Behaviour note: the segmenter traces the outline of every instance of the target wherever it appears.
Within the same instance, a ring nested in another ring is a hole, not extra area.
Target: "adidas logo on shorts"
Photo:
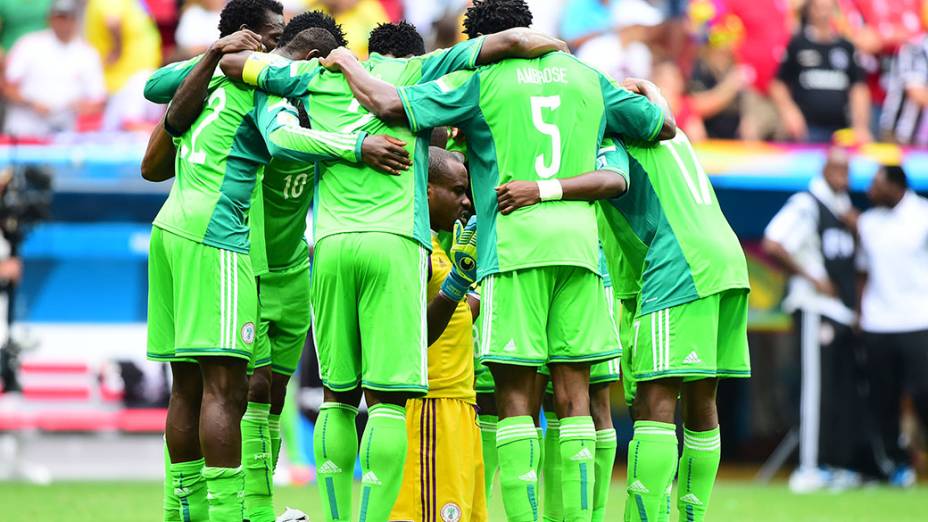
[[[379,479],[373,471],[369,471],[362,476],[362,484],[373,485],[383,485]]]
[[[514,352],[516,351],[516,347],[514,341],[515,340],[510,339],[508,343],[503,347],[503,351],[506,352]]]
[[[331,460],[326,460],[318,469],[318,473],[323,474],[330,474],[341,473],[342,469],[332,462]]]
[[[535,470],[534,469],[518,477],[520,480],[528,482],[534,482],[538,480],[537,475]]]
[[[577,453],[573,456],[571,458],[572,461],[580,461],[591,460],[594,458],[591,452],[587,448],[583,448]]]
[[[647,494],[651,492],[642,484],[640,480],[637,480],[628,487],[628,491],[634,493]]]
[[[702,502],[692,493],[690,493],[680,498],[680,501],[689,504],[702,505]]]
[[[698,355],[695,351],[692,351],[683,361],[684,364],[698,364],[702,363],[702,362]]]

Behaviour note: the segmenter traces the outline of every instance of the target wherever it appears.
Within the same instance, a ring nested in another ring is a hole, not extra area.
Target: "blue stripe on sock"
[[[533,520],[538,520],[538,507],[537,498],[535,492],[535,486],[531,485],[527,485],[527,493],[529,502],[532,508],[533,516]]]
[[[366,522],[367,511],[368,507],[369,499],[371,491],[371,486],[365,486],[362,491],[362,499],[360,511],[360,522]]]
[[[585,511],[589,509],[587,491],[588,486],[587,465],[586,463],[580,463],[580,485],[581,505],[581,509]]]
[[[635,443],[634,458],[634,462],[633,477],[637,477],[638,475],[637,470],[638,472],[638,458],[640,443]]]
[[[687,505],[686,508],[686,521],[689,522],[695,522],[695,517],[694,510],[692,505]]]
[[[329,504],[330,512],[333,519],[340,519],[339,515],[337,501],[334,489],[334,479],[330,476],[325,478],[326,490]]]
[[[191,520],[189,508],[189,502],[186,496],[182,497],[178,495],[182,508],[182,516],[184,522],[190,522]],[[179,485],[182,490],[183,487],[183,476],[181,473],[179,480]]]
[[[639,513],[640,521],[643,522],[647,522],[648,520],[647,512],[642,499],[640,495],[635,495],[634,497],[636,502]]]
[[[267,473],[270,469],[271,463],[268,461],[273,460],[266,442],[270,437],[270,431],[265,435],[261,429],[262,453],[264,456],[264,464],[266,472],[265,473],[266,491],[265,495],[269,496],[273,496],[273,490],[271,482],[273,473]]]
[[[327,459],[328,457],[326,446],[326,435],[328,420],[329,415],[324,415],[324,417],[321,428],[322,430],[322,434],[321,438],[322,440],[321,445],[321,449],[323,457]]]

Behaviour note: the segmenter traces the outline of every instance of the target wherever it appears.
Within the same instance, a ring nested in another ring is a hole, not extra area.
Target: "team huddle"
[[[611,418],[610,387],[621,380],[635,423],[629,451],[625,521],[669,521],[674,503],[684,521],[705,518],[720,459],[720,439],[715,398],[717,379],[751,375],[746,336],[748,280],[745,257],[686,136],[676,128],[666,102],[651,82],[629,79],[620,84],[568,54],[564,42],[528,29],[533,17],[523,0],[475,0],[465,15],[465,42],[426,54],[421,36],[407,23],[381,25],[369,35],[370,58],[362,63],[348,51],[341,27],[321,12],[306,12],[283,25],[282,6],[274,0],[231,0],[220,15],[220,39],[199,57],[162,67],[145,84],[146,98],[169,106],[146,151],[141,174],[152,182],[175,178],[169,196],[153,223],[149,263],[148,358],[171,364],[173,383],[166,427],[164,521],[307,520],[294,510],[275,517],[272,480],[280,447],[280,418],[287,386],[309,334],[318,357],[325,398],[314,430],[313,448],[325,521],[487,521],[487,497],[497,476],[508,521],[603,521],[618,442]],[[359,442],[355,420],[363,393],[370,415]],[[678,448],[675,414],[679,398],[684,426],[682,457]],[[361,469],[360,499],[354,504],[353,474],[357,458]],[[305,240],[307,214],[312,209],[314,249]]]

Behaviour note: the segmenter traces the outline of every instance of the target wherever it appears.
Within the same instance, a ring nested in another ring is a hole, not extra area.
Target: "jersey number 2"
[[[212,110],[201,122],[193,132],[191,136],[190,151],[181,151],[187,153],[186,158],[190,163],[197,164],[203,164],[206,160],[206,153],[201,150],[198,151],[196,146],[198,137],[206,127],[218,118],[226,103],[226,92],[222,89],[218,89],[212,93],[207,102],[207,107]]]
[[[543,153],[535,157],[535,169],[538,176],[544,179],[551,178],[559,172],[561,160],[561,137],[559,129],[556,125],[543,121],[543,109],[556,110],[561,104],[560,96],[534,96],[530,98],[532,119],[534,127],[540,132],[550,137],[552,147],[550,157],[551,163],[546,165]]]

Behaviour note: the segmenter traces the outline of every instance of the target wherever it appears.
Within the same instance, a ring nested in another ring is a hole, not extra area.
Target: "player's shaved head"
[[[465,34],[471,39],[483,35],[487,35],[518,27],[529,27],[533,19],[531,11],[525,0],[474,0],[472,7],[467,9],[464,20]]]
[[[828,151],[826,162],[823,171],[823,176],[831,189],[838,193],[842,193],[847,192],[849,185],[849,172],[850,154],[847,149],[840,147],[831,147]]]
[[[328,30],[320,28],[313,27],[300,32],[295,35],[286,45],[281,48],[283,54],[292,59],[305,59],[316,56],[326,56],[333,50],[339,46],[337,40]]]
[[[414,26],[404,21],[396,23],[382,23],[372,30],[369,37],[368,50],[387,56],[402,58],[421,55],[425,53],[424,39]]]
[[[440,183],[445,182],[454,177],[458,173],[452,163],[459,163],[463,168],[463,164],[457,156],[453,153],[436,146],[429,146],[429,156],[428,183]]]
[[[333,35],[339,46],[347,46],[348,43],[341,25],[336,23],[334,18],[320,11],[308,11],[292,18],[285,28],[277,45],[284,46],[298,34],[307,29],[312,28],[319,28],[327,30]]]

